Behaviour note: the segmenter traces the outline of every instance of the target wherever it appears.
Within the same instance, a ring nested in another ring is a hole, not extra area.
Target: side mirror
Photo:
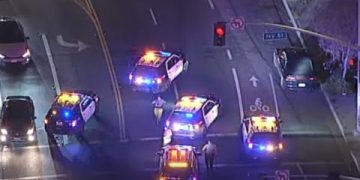
[[[38,117],[34,116],[33,119],[36,119]]]
[[[29,40],[31,38],[27,36],[27,37],[24,38],[27,40]]]
[[[157,153],[156,151],[156,155],[161,156],[163,155],[163,152],[162,151],[158,151]]]
[[[200,152],[195,152],[196,156],[201,156],[203,154]]]

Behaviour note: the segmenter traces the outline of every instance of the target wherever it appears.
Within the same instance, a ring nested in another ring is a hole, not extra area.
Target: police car
[[[87,91],[77,90],[75,91],[67,92],[63,92],[55,98],[55,100],[52,104],[46,116],[45,121],[45,129],[48,134],[81,134],[84,130],[85,125],[93,115],[97,112],[98,108],[99,98],[93,92]]]
[[[156,93],[162,92],[169,88],[171,82],[183,72],[187,70],[189,63],[181,53],[173,53],[161,51],[149,51],[139,59],[134,68],[131,72],[129,76],[130,85],[134,91],[142,91]]]
[[[199,166],[198,157],[202,154],[196,151],[195,147],[184,145],[169,145],[163,147],[161,151],[157,153],[160,157],[160,161],[159,168],[160,168],[159,177],[160,180],[174,180],[172,179],[181,180],[195,180],[199,178]]]
[[[214,121],[218,117],[220,109],[220,100],[212,96],[185,96],[178,100],[171,113],[167,119],[165,125],[165,129],[171,129],[174,136],[181,136],[193,138],[200,135],[205,135],[206,130]]]
[[[272,157],[277,158],[279,154],[283,149],[283,142],[281,130],[280,125],[281,121],[277,118],[273,116],[264,116],[252,116],[243,120],[242,125],[242,130],[243,142],[245,146],[246,151],[255,158],[260,157]]]

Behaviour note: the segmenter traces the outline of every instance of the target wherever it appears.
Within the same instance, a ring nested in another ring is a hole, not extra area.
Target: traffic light
[[[214,26],[214,45],[217,46],[223,46],[225,45],[226,31],[226,23],[224,22],[217,22]]]
[[[350,69],[354,69],[357,68],[357,59],[355,57],[351,57],[348,61],[348,64]]]

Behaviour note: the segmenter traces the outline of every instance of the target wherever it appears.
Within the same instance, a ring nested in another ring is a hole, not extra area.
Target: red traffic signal
[[[217,46],[224,46],[225,44],[226,28],[226,23],[224,22],[217,22],[216,24],[215,22],[214,29],[214,45]]]

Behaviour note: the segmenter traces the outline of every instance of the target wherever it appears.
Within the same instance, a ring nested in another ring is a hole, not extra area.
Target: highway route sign
[[[288,36],[287,32],[265,32],[263,35],[263,40],[280,40],[287,39],[288,37]]]
[[[290,180],[290,171],[288,170],[276,170],[275,173],[275,180]]]

